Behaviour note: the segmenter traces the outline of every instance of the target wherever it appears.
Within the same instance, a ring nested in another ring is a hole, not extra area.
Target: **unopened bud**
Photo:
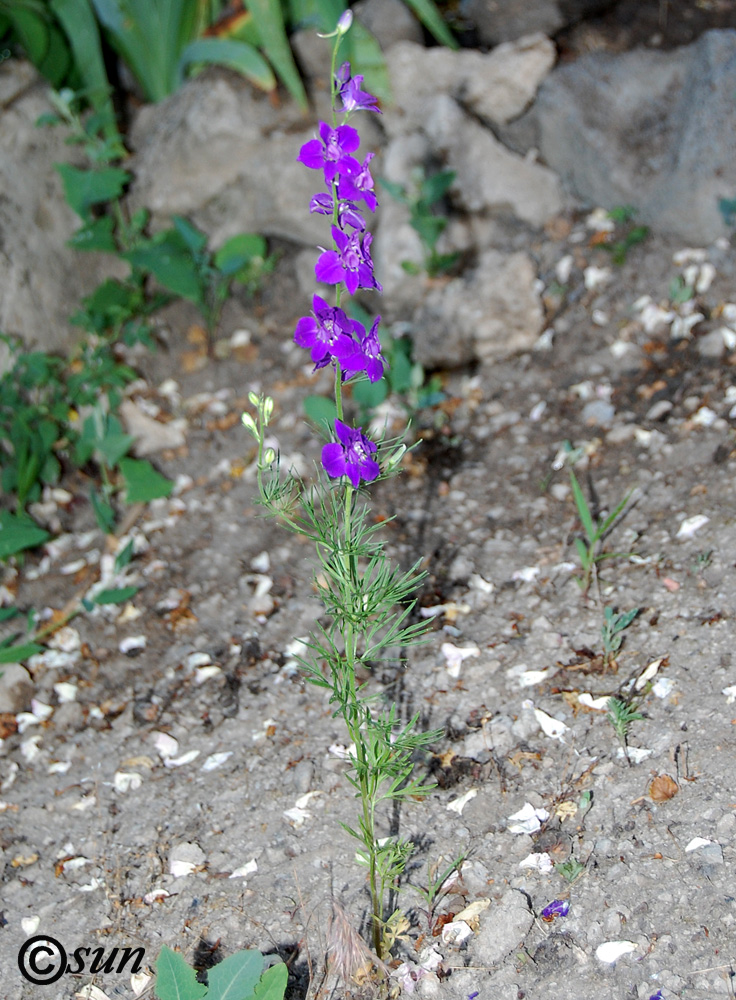
[[[276,458],[276,454],[273,448],[270,447],[265,449],[263,456],[263,464],[268,466],[272,465]]]
[[[257,440],[258,436],[258,431],[253,417],[248,412],[244,412],[241,417],[241,422],[253,435]]]
[[[252,391],[248,393],[248,398],[250,402],[253,406],[257,407],[259,403],[259,396],[254,392]]]
[[[266,397],[263,401],[263,418],[264,424],[268,424],[274,408],[274,400],[270,397]]]
[[[386,473],[392,471],[398,466],[407,450],[406,445],[403,444],[399,446],[387,460],[385,464]]]
[[[340,17],[338,21],[336,30],[338,35],[345,35],[351,26],[353,21],[353,13],[351,9],[346,9]]]

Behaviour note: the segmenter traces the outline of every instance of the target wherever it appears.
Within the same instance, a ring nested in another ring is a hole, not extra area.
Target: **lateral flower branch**
[[[334,39],[331,68],[332,121],[319,123],[318,136],[303,145],[297,159],[311,170],[321,172],[326,189],[313,196],[308,211],[329,216],[332,247],[322,248],[314,269],[317,281],[334,286],[334,305],[315,293],[310,314],[297,321],[294,342],[309,352],[316,369],[332,367],[336,413],[332,440],[324,445],[316,482],[308,486],[291,471],[282,476],[275,450],[266,444],[267,429],[273,410],[273,399],[252,393],[249,397],[256,414],[245,413],[242,421],[258,442],[257,472],[260,503],[287,527],[314,542],[319,563],[317,585],[329,622],[311,634],[301,664],[309,681],[328,691],[347,728],[350,746],[347,777],[358,799],[357,823],[343,827],[358,843],[357,860],[366,867],[371,909],[371,942],[379,971],[389,950],[387,893],[396,886],[414,847],[412,843],[389,833],[388,804],[424,796],[434,787],[414,776],[414,759],[419,751],[443,737],[442,730],[421,732],[419,714],[401,724],[396,704],[389,704],[379,695],[369,695],[355,677],[359,667],[369,670],[379,662],[403,665],[406,647],[422,641],[427,624],[410,620],[417,589],[423,578],[418,562],[406,572],[391,565],[365,499],[365,485],[395,474],[405,447],[397,439],[373,441],[360,427],[351,426],[344,413],[343,386],[354,379],[380,380],[386,366],[378,334],[379,316],[368,329],[347,315],[344,299],[360,289],[382,291],[375,275],[364,211],[374,211],[377,204],[370,168],[371,152],[359,160],[360,135],[348,122],[357,111],[380,113],[376,99],[363,89],[363,76],[352,76],[349,62],[337,67],[337,49],[352,20],[347,11],[330,37]]]

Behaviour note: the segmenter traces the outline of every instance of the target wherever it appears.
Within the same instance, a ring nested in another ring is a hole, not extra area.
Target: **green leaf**
[[[117,553],[115,560],[115,571],[119,572],[127,566],[131,561],[134,554],[134,540],[131,538],[120,552]]]
[[[111,534],[115,524],[115,513],[112,507],[93,490],[90,495],[90,502],[99,528],[106,534]]]
[[[67,37],[73,54],[75,67],[82,78],[86,95],[93,107],[104,115],[105,122],[104,133],[108,138],[116,140],[122,150],[113,106],[109,96],[111,88],[108,79],[103,56],[98,25],[90,0],[50,0],[50,7],[58,19]]]
[[[254,991],[255,1000],[282,1000],[288,983],[288,970],[285,963],[279,962],[265,971],[262,976]]]
[[[266,91],[272,91],[276,85],[276,80],[269,66],[256,49],[245,43],[227,39],[211,38],[202,38],[189,44],[182,53],[179,64],[179,70],[182,76],[187,68],[196,63],[224,65],[242,74],[256,86]]]
[[[108,467],[115,467],[128,452],[135,439],[132,435],[125,434],[119,421],[114,415],[109,415],[106,421],[103,439],[96,442],[96,449],[103,457]]]
[[[422,23],[438,42],[453,49],[459,49],[459,44],[450,31],[433,0],[405,0],[406,4],[410,7]]]
[[[287,36],[284,21],[281,0],[245,0],[245,5],[252,18],[259,36],[261,47],[291,95],[305,113],[308,108],[308,100],[299,72],[295,64]]]
[[[1,623],[18,616],[21,612],[15,607],[6,607],[0,608],[0,623]]]
[[[147,243],[121,255],[125,259],[134,267],[146,272],[150,272],[163,287],[178,295],[195,303],[198,307],[203,308],[205,303],[205,278],[193,257],[176,230],[168,230]]]
[[[352,396],[355,402],[363,408],[367,410],[372,410],[385,400],[388,394],[388,386],[385,378],[383,378],[373,383],[366,379],[353,384],[352,391]]]
[[[187,247],[192,254],[198,254],[207,246],[207,235],[200,230],[188,219],[179,215],[175,215],[171,217],[176,229]]]
[[[72,208],[86,223],[91,222],[90,210],[93,205],[119,198],[130,178],[130,174],[118,168],[110,167],[100,170],[85,170],[63,163],[54,165],[62,179],[66,200]]]
[[[590,543],[598,540],[599,535],[593,521],[587,502],[577,479],[571,468],[570,477],[572,490],[579,517],[587,538]]]
[[[104,216],[93,220],[75,232],[66,244],[75,249],[85,251],[98,251],[116,254],[118,249],[113,236],[114,228],[114,223],[111,216]]]
[[[214,256],[214,264],[224,275],[234,275],[255,258],[261,258],[265,257],[267,249],[265,238],[257,234],[243,233],[235,236],[226,241],[216,252]]]
[[[49,533],[40,527],[27,515],[15,515],[8,511],[0,511],[0,559],[5,559],[26,549],[36,547],[42,544],[51,537]]]
[[[141,588],[132,585],[124,588],[102,590],[94,599],[94,603],[98,605],[109,604],[121,604],[135,596]]]
[[[0,663],[18,663],[29,658],[31,656],[43,651],[45,647],[37,643],[31,642],[19,645],[0,648]]]
[[[208,987],[207,1000],[244,1000],[252,996],[255,987],[261,977],[264,961],[263,956],[258,950],[240,950],[208,970]]]
[[[128,458],[122,458],[118,464],[126,483],[126,503],[130,504],[149,501],[157,498],[169,496],[173,488],[174,483],[158,472],[153,467],[148,461]]]
[[[451,187],[456,177],[456,172],[453,170],[444,170],[425,178],[422,184],[421,198],[430,206],[441,200],[447,193]]]
[[[155,964],[156,977],[155,994],[160,1000],[201,1000],[207,992],[207,987],[197,982],[195,970],[189,965],[180,953],[176,952],[164,945],[161,950]]]
[[[319,426],[324,425],[328,431],[332,431],[334,427],[334,422],[337,417],[337,410],[334,401],[325,397],[317,396],[309,396],[304,399],[304,409],[307,417]]]

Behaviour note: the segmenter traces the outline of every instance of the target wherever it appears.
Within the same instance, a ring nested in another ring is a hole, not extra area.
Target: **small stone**
[[[479,930],[468,946],[478,963],[487,966],[500,961],[507,955],[519,947],[534,924],[534,915],[530,910],[525,896],[517,890],[509,890],[499,904],[490,908],[482,917]]]
[[[19,664],[12,663],[3,665],[0,680],[0,712],[17,713],[28,708],[35,689],[32,679],[25,668]]]

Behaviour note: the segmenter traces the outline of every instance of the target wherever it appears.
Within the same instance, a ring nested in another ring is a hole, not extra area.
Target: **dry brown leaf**
[[[651,783],[649,789],[649,794],[652,800],[656,802],[664,802],[674,797],[679,792],[679,787],[675,781],[669,775],[663,774],[654,778]]]

